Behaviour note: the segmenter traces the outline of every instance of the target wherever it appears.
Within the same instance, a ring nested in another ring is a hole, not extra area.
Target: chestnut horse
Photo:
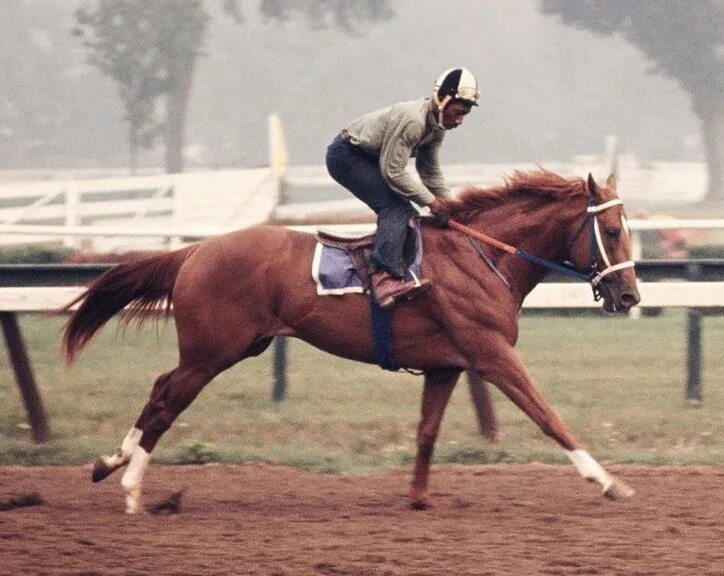
[[[455,202],[453,228],[437,229],[423,218],[424,276],[432,280],[433,289],[413,300],[400,303],[393,311],[393,355],[400,366],[424,371],[421,417],[417,437],[417,453],[410,493],[412,507],[425,508],[432,504],[427,491],[431,457],[444,411],[461,372],[468,371],[479,379],[493,383],[545,432],[562,446],[583,478],[600,482],[605,495],[612,498],[634,494],[630,488],[606,472],[583,448],[538,390],[514,349],[518,336],[518,317],[524,298],[546,275],[545,261],[570,264],[586,272],[606,311],[625,312],[639,301],[627,227],[613,176],[601,187],[592,178],[568,180],[547,171],[513,174],[502,187],[465,190]],[[259,226],[212,238],[176,251],[120,264],[102,275],[66,309],[79,304],[66,324],[63,345],[69,363],[109,318],[125,309],[125,319],[142,318],[160,307],[173,305],[180,357],[178,367],[158,377],[145,407],[115,454],[98,458],[92,477],[97,482],[128,463],[121,481],[126,493],[126,511],[131,514],[140,510],[141,483],[152,452],[162,434],[215,376],[243,359],[263,353],[275,336],[294,336],[335,355],[368,363],[374,363],[368,296],[354,293],[340,297],[319,297],[310,271],[315,245],[315,236],[272,226]],[[487,266],[461,229],[485,234],[496,239],[483,250],[490,260]]]

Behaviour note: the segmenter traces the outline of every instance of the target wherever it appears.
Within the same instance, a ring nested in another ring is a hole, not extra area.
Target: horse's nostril
[[[636,294],[630,293],[625,293],[621,295],[620,300],[625,306],[630,307],[635,306],[640,301],[640,297]]]

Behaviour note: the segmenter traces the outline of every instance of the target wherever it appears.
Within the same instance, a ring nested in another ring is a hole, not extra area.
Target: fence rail
[[[659,283],[653,282],[639,282],[638,287],[642,297],[641,308],[651,308],[724,309],[724,282],[689,282],[672,281]],[[19,285],[0,288],[0,312],[51,312],[59,309],[80,294],[85,289],[81,286],[55,286],[31,287]],[[550,310],[600,308],[600,303],[594,301],[589,287],[583,284],[563,283],[542,283],[529,294],[524,303],[523,309],[541,309]]]
[[[92,264],[0,264],[0,287],[18,287],[81,286],[114,266],[114,263],[94,263]],[[652,282],[662,280],[694,280],[707,282],[716,281],[724,281],[724,259],[701,259],[697,260],[645,260],[637,262],[635,269],[640,282]],[[588,290],[587,285],[551,271],[546,277],[543,283],[562,283],[569,282]]]
[[[49,439],[49,429],[41,396],[37,388],[17,318],[17,313],[56,311],[73,299],[84,289],[81,287],[114,265],[108,264],[51,264],[47,265],[0,265],[0,320],[18,385],[24,400],[34,438],[38,443]],[[639,283],[643,307],[683,307],[688,309],[687,370],[686,396],[691,403],[700,403],[702,399],[701,380],[701,353],[702,317],[704,313],[721,313],[724,309],[724,259],[692,261],[644,261],[637,264],[638,275],[643,281]],[[526,300],[523,308],[555,310],[599,307],[593,302],[589,287],[582,283],[561,282],[552,274],[550,280],[539,285]],[[274,362],[275,381],[272,396],[275,401],[283,399],[286,393],[286,345],[284,338],[276,340]]]
[[[611,150],[601,154],[576,157],[573,162],[545,162],[541,164],[528,162],[483,164],[479,163],[448,164],[443,167],[447,184],[455,189],[470,186],[493,186],[500,185],[504,176],[513,174],[515,170],[537,170],[541,167],[567,177],[581,177],[591,172],[597,180],[606,178],[612,170],[611,166],[615,158],[619,195],[626,201],[667,203],[673,206],[701,201],[706,193],[706,165],[700,162],[676,162],[654,161],[643,167],[633,156],[617,155]],[[307,187],[331,186],[333,182],[323,165],[298,165],[287,168],[285,179],[290,186]]]
[[[0,186],[0,238],[5,244],[61,238],[66,246],[76,246],[78,237],[114,239],[125,238],[159,238],[162,243],[170,243],[180,235],[175,230],[197,226],[204,229],[197,237],[218,233],[219,228],[238,228],[267,221],[279,200],[279,176],[270,168],[210,171],[206,172],[104,179],[6,183]],[[138,226],[159,228],[160,233],[146,233]],[[100,227],[92,235],[85,232],[96,227]],[[105,222],[106,227],[97,225]]]

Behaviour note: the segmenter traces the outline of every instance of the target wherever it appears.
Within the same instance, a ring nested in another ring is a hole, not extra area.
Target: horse
[[[424,258],[421,274],[432,281],[432,289],[412,300],[398,303],[392,313],[393,353],[398,365],[424,373],[420,419],[416,439],[416,456],[409,492],[410,506],[423,510],[433,505],[429,492],[431,460],[443,413],[462,371],[495,385],[564,450],[582,477],[600,484],[604,495],[610,498],[630,497],[634,490],[606,471],[582,446],[541,394],[515,350],[518,333],[518,318],[524,298],[543,279],[551,266],[570,270],[590,282],[605,311],[623,313],[639,302],[628,229],[613,175],[601,186],[592,177],[568,179],[542,169],[530,172],[513,172],[499,187],[466,189],[451,201],[452,221],[443,229],[429,218],[420,218]],[[276,336],[294,336],[337,356],[371,364],[375,359],[368,295],[318,296],[310,271],[316,241],[314,235],[276,226],[260,225],[204,240],[178,250],[120,264],[104,273],[64,310],[72,312],[64,328],[62,350],[69,365],[100,327],[119,312],[126,321],[139,320],[172,308],[178,337],[179,365],[158,377],[138,418],[114,454],[100,456],[94,465],[92,479],[98,482],[127,464],[121,479],[127,514],[141,511],[142,482],[154,447],[167,429],[215,376],[243,359],[261,354]],[[470,236],[482,238],[488,245],[473,247]]]

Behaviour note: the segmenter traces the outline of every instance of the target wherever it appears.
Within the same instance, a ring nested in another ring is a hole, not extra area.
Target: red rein
[[[449,220],[447,225],[467,235],[477,239],[485,243],[493,246],[506,252],[514,255],[517,253],[517,249],[485,234],[477,231],[467,226],[453,220]]]

